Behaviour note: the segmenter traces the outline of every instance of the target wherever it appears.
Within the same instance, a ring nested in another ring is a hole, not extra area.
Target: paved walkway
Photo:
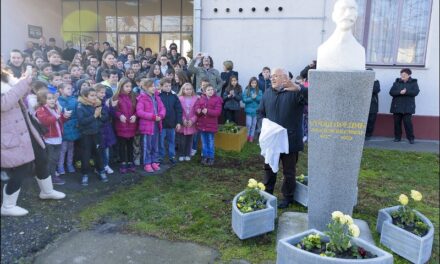
[[[365,141],[364,147],[369,148],[373,148],[393,150],[413,152],[426,152],[439,154],[439,141],[431,140],[415,140],[415,144],[409,144],[408,140],[403,139],[399,142],[393,142],[393,138],[379,137],[373,137],[369,140]]]

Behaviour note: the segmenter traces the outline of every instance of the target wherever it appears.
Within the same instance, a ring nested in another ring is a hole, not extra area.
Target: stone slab
[[[124,263],[165,264],[176,264],[174,263],[188,264],[201,263],[199,264],[213,263],[219,254],[216,250],[192,243],[176,242],[168,241],[146,236],[141,236],[113,233],[102,233],[94,231],[88,231],[84,232],[74,232],[47,247],[42,253],[38,254],[35,260],[34,264],[44,264],[49,263],[53,264],[64,263],[93,264],[97,263],[116,264]]]
[[[309,229],[308,226],[308,213],[290,212],[285,212],[280,216],[278,221],[277,242],[281,239],[296,235]],[[360,238],[374,245],[375,243],[369,227],[367,222],[357,219],[353,219],[355,224],[360,228]]]
[[[352,215],[355,202],[357,184],[368,116],[374,80],[374,71],[359,71],[343,72],[310,70],[309,75],[310,88],[309,93],[309,138],[308,155],[309,195],[308,200],[309,228],[324,231],[331,218],[331,213],[337,210],[347,214]]]

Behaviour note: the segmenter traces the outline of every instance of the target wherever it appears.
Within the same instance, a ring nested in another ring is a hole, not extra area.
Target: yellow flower
[[[334,211],[332,214],[332,218],[333,220],[337,220],[344,217],[344,214],[342,212],[338,211]]]
[[[251,188],[257,188],[258,186],[258,182],[254,179],[250,178],[252,179],[249,179],[248,183],[248,187]]]
[[[358,226],[354,224],[350,224],[349,226],[349,230],[353,237],[359,237],[360,233],[360,230]]]
[[[416,201],[421,201],[422,199],[422,194],[419,192],[415,190],[411,190],[411,198]]]
[[[238,208],[241,208],[242,206],[239,202],[237,205]]]
[[[404,205],[404,206],[408,204],[408,198],[405,194],[401,194],[399,197],[398,201],[403,205]]]
[[[351,216],[349,215],[344,215],[345,223],[347,223],[349,225],[353,224],[353,220]]]
[[[265,185],[264,184],[260,182],[259,184],[258,182],[258,188],[262,191],[266,190],[265,189]]]
[[[320,253],[320,256],[325,257],[326,257],[326,254],[324,253]]]

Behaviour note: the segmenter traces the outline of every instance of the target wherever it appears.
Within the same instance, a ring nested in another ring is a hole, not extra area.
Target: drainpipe
[[[324,0],[323,8],[322,21],[321,38],[321,43],[325,42],[324,41],[324,37],[326,32],[325,28],[326,16],[326,12],[327,0]]]
[[[193,52],[193,57],[199,52],[201,51],[201,13],[202,7],[201,5],[202,1],[200,0],[194,0],[194,15],[193,20],[194,18],[193,25]]]

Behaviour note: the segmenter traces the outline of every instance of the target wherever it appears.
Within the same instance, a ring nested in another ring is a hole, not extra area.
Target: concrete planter
[[[269,232],[273,231],[275,227],[275,219],[277,216],[277,198],[269,193],[263,191],[259,191],[267,200],[265,209],[247,213],[243,213],[236,207],[237,199],[245,192],[243,191],[235,196],[232,202],[232,226],[233,230],[240,239],[245,239]]]
[[[319,234],[327,239],[323,233],[314,229],[310,229],[306,231],[290,237],[279,240],[277,247],[277,264],[341,264],[339,263],[348,264],[393,264],[393,257],[392,255],[361,239],[357,238],[352,238],[351,243],[364,248],[364,249],[379,257],[368,259],[345,259],[325,257],[297,248],[295,245],[301,241],[302,239],[310,234]]]
[[[247,140],[247,128],[245,127],[238,127],[241,129],[236,133],[230,133],[220,132],[220,131],[215,134],[215,147],[221,149],[229,151],[235,151],[240,152],[241,150],[244,146]]]
[[[294,194],[294,200],[306,207],[308,206],[308,186],[298,181],[296,181],[296,184]],[[356,206],[357,204],[357,200],[358,194],[356,191],[355,204]],[[308,180],[308,176],[303,177],[307,180]]]
[[[399,206],[390,207],[379,210],[376,228],[377,232],[381,234],[380,243],[389,248],[395,253],[412,262],[418,264],[426,263],[430,259],[434,236],[434,227],[430,220],[420,213],[416,211],[417,216],[426,224],[429,226],[429,231],[425,236],[421,237],[407,231],[393,224],[391,214],[394,211],[398,210]]]

